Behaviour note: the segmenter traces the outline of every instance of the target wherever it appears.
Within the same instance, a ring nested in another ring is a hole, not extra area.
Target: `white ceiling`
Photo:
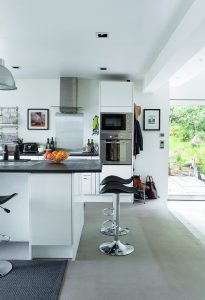
[[[170,85],[173,86],[180,86],[191,80],[196,77],[205,70],[205,47],[198,52],[189,60],[187,62],[183,67],[178,70],[170,79]]]
[[[101,75],[120,76],[135,80],[143,77],[162,49],[186,12],[195,0],[129,0],[125,1],[119,0],[77,0],[73,1],[67,0],[37,0],[33,1],[25,0],[0,0],[0,57],[5,59],[6,66],[19,65],[21,70],[11,70],[15,78],[48,78],[64,76],[73,76],[91,78],[97,78]],[[96,32],[104,32],[110,32],[110,37],[106,40],[96,39]],[[108,71],[99,71],[99,67],[107,67]]]

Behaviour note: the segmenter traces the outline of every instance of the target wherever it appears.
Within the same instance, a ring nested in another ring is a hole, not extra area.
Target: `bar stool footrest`
[[[112,226],[108,227],[102,227],[100,231],[101,233],[106,235],[113,236],[115,235],[115,226]],[[119,236],[122,236],[128,234],[130,230],[128,229],[130,228],[124,227],[119,227]]]

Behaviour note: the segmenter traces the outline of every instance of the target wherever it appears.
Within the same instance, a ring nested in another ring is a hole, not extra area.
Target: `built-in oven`
[[[100,122],[101,126],[101,131],[131,131],[132,129],[132,113],[101,113],[101,118]]]
[[[103,139],[101,136],[100,147],[100,154],[102,162],[105,165],[131,165],[132,163],[132,144],[131,133],[122,134],[107,134],[107,136],[104,132],[103,137]]]

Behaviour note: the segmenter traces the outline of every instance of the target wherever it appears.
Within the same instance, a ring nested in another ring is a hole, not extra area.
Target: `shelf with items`
[[[11,125],[18,125],[18,107],[0,107],[0,125],[4,126]]]
[[[0,107],[0,144],[11,144],[16,142],[18,138],[18,107]]]

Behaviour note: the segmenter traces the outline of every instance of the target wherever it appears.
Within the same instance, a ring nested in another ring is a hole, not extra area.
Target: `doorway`
[[[205,105],[200,104],[194,104],[194,102],[189,103],[190,101],[181,100],[181,101],[172,100],[170,104],[170,114],[169,123],[170,127],[169,148],[169,179],[168,188],[169,200],[205,200]]]
[[[205,243],[205,223],[204,219],[205,209],[205,105],[203,105],[203,101],[177,100],[172,100],[170,103],[170,114],[169,123],[170,127],[169,148],[169,163],[168,200],[168,208],[195,236]]]

